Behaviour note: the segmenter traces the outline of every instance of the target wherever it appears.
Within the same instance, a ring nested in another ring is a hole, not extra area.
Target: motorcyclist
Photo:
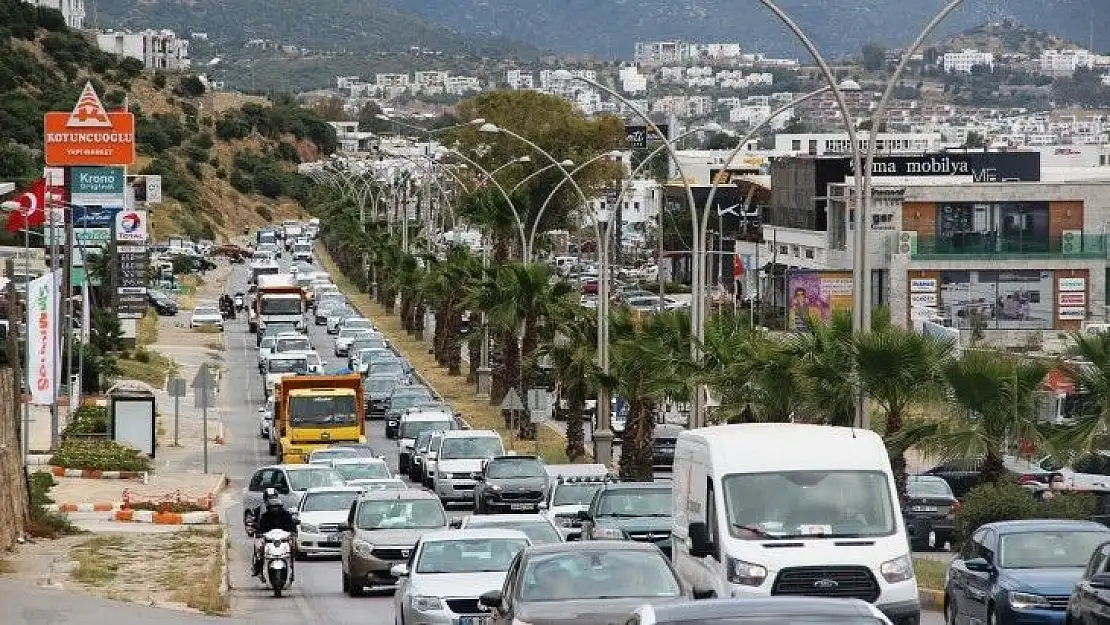
[[[219,304],[223,313],[226,318],[232,318],[236,317],[234,304],[232,298],[227,293],[221,295]]]
[[[256,540],[253,562],[253,576],[262,576],[263,551],[265,542],[264,535],[269,531],[275,529],[282,529],[292,534],[296,532],[297,523],[292,513],[286,509],[276,489],[272,488],[267,488],[264,494],[264,504],[255,510],[255,518],[253,524],[254,535]]]

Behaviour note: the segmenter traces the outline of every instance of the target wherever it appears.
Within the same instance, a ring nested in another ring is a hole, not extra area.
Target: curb
[[[140,479],[145,482],[147,479],[147,472],[137,471],[104,471],[92,469],[75,469],[53,466],[47,466],[48,470],[53,476],[58,477],[94,479],[113,479],[117,480]]]
[[[944,606],[944,598],[945,594],[943,591],[924,588],[919,588],[919,597],[922,610],[937,611],[943,610]]]
[[[230,607],[230,580],[229,557],[229,544],[230,538],[226,525],[221,532],[221,538],[219,554],[221,564],[220,577],[220,586],[218,591],[222,605]]]
[[[43,507],[47,512],[68,513],[113,512],[121,508],[123,504],[116,502],[99,502],[97,503],[70,503],[50,504]]]
[[[213,512],[163,513],[153,511],[122,509],[116,511],[113,516],[113,520],[124,522],[147,523],[158,525],[203,525],[220,524],[219,514]]]

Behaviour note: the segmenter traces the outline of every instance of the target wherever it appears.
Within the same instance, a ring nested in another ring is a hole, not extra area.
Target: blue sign
[[[73,226],[79,228],[113,228],[117,213],[122,210],[122,206],[86,205],[75,205],[72,207],[73,219]]]

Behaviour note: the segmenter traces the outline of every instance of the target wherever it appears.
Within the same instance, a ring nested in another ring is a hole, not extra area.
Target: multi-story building
[[[980,51],[971,49],[966,49],[960,52],[949,52],[944,54],[942,58],[942,66],[945,72],[950,73],[970,73],[974,67],[983,67],[990,71],[993,71],[994,61],[994,57],[993,53]]]
[[[672,41],[661,41],[639,42],[635,43],[634,61],[637,65],[650,66],[674,65],[686,63],[690,57],[690,44],[683,41],[676,40]]]
[[[1052,76],[1071,76],[1079,68],[1092,68],[1094,57],[1089,50],[1080,49],[1059,50],[1055,49],[1045,49],[1037,61],[1041,73]]]
[[[475,77],[459,76],[450,76],[445,79],[443,88],[445,93],[452,95],[464,95],[481,91],[481,85],[479,79]]]
[[[410,75],[398,73],[380,73],[375,75],[375,84],[382,88],[391,87],[408,87],[410,83]]]
[[[349,154],[356,153],[366,153],[372,150],[375,140],[375,134],[365,131],[359,131],[357,121],[344,121],[334,122],[327,122],[335,128],[339,146],[340,152]]]
[[[782,133],[775,135],[775,153],[782,155],[805,155],[818,156],[838,154],[850,154],[852,150],[851,142],[846,132],[840,133]],[[944,147],[941,133],[877,133],[875,150],[877,154],[924,153],[937,151]],[[870,139],[870,132],[858,132],[857,137],[861,150],[866,150]]]
[[[436,95],[444,92],[445,84],[449,77],[449,73],[445,71],[415,71],[414,78],[411,86],[414,92],[429,95]]]
[[[618,76],[621,83],[621,90],[628,94],[641,94],[647,92],[647,77],[639,73],[638,67],[633,66],[628,66],[620,68]]]
[[[137,33],[109,31],[97,31],[96,38],[98,48],[103,51],[136,59],[143,62],[145,69],[152,70],[179,71],[188,69],[191,63],[188,52],[189,40],[177,37],[172,30],[146,30]]]
[[[83,23],[86,13],[84,0],[25,0],[30,4],[34,5],[38,7],[58,10],[62,15],[68,28],[78,30],[83,28]]]
[[[527,90],[535,89],[535,77],[533,73],[517,69],[507,70],[506,77],[506,81],[510,89]]]

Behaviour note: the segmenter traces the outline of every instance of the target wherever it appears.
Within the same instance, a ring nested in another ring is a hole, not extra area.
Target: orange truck
[[[270,453],[277,456],[279,463],[304,463],[313,451],[337,444],[366,442],[362,378],[357,374],[288,376],[277,381],[274,390],[274,409],[270,447]]]
[[[255,332],[265,328],[266,324],[272,322],[294,323],[298,329],[303,329],[306,306],[303,289],[297,285],[291,274],[279,274],[270,276],[259,276],[253,307],[248,319],[249,331]]]

